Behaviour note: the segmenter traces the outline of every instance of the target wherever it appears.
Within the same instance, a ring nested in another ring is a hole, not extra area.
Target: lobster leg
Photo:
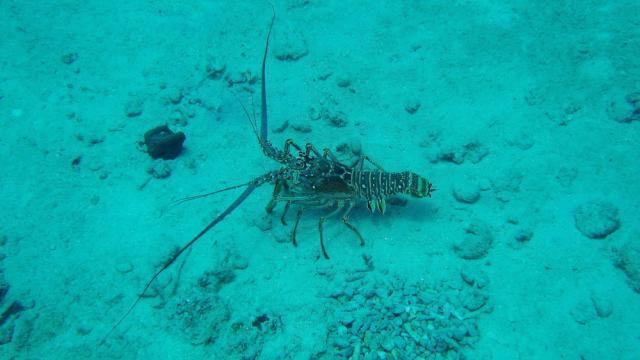
[[[352,167],[355,167],[358,171],[362,171],[364,167],[364,161],[366,160],[377,168],[382,171],[385,171],[383,167],[366,155],[360,155],[360,156],[356,162]]]
[[[331,151],[329,148],[325,148],[323,152],[323,156],[326,160],[327,158],[335,162],[340,162],[337,158]]]
[[[287,224],[285,218],[288,211],[292,202],[291,201],[287,201],[285,205],[285,207],[281,216],[281,222],[285,227]]]
[[[280,192],[282,191],[283,184],[282,180],[277,179],[275,183],[274,190],[272,196],[272,198],[266,207],[266,212],[270,214],[273,210],[277,204]]]
[[[355,226],[350,223],[349,220],[349,216],[354,206],[355,205],[351,202],[350,201],[347,209],[342,217],[342,221],[344,225],[354,232],[359,239],[360,243],[360,246],[364,246],[365,242],[364,239],[360,233]]]
[[[319,227],[320,239],[320,243],[322,252],[325,259],[329,259],[329,257],[327,253],[324,245],[323,232],[323,224],[326,219],[331,217],[335,215],[340,211],[343,209],[343,204],[340,202],[336,202],[337,206],[333,211],[325,216],[320,217],[318,227]]]
[[[318,158],[323,156],[315,147],[314,145],[310,143],[306,143],[305,147],[306,151],[305,152],[305,156],[308,157],[312,153],[318,157]]]
[[[297,212],[296,214],[296,218],[294,226],[291,237],[292,239],[292,244],[295,246],[297,246],[296,235],[296,233],[300,219],[304,210],[304,208],[303,207],[299,207]]]
[[[302,152],[302,150],[300,146],[294,143],[295,142],[291,139],[287,139],[285,142],[284,147],[284,153],[290,155],[290,147],[293,146],[298,152]]]

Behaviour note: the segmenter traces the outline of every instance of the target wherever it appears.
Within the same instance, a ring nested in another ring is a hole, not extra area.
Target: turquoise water
[[[62,2],[0,1],[0,147],[3,163],[0,239],[0,358],[16,359],[640,359],[640,184],[640,59],[638,2],[456,2],[278,1],[267,61],[268,139],[280,150],[287,139],[329,150],[347,165],[365,154],[389,173],[411,171],[428,179],[436,189],[431,198],[384,196],[387,211],[370,214],[365,200],[356,197],[348,220],[364,239],[342,223],[340,212],[323,223],[326,260],[320,246],[319,219],[333,210],[293,203],[282,224],[283,200],[269,214],[264,211],[274,192],[274,184],[260,185],[226,217],[175,259],[177,252],[244,193],[242,187],[177,205],[176,200],[242,184],[282,166],[263,154],[248,118],[256,117],[260,128],[262,57],[272,12],[268,1],[148,1],[108,2],[71,0]],[[143,135],[160,124],[186,135],[184,146],[174,159],[152,159]],[[305,208],[296,231],[297,247],[291,237],[299,208]],[[367,161],[362,171],[380,171]],[[296,187],[280,195],[301,195]],[[305,194],[327,199],[328,192]],[[174,257],[174,262],[149,282]]]

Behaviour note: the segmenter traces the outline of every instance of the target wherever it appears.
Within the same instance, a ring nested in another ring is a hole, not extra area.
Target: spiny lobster
[[[293,245],[298,246],[295,235],[301,217],[306,208],[332,208],[332,212],[319,218],[320,244],[323,256],[330,259],[324,245],[323,226],[325,220],[343,211],[342,221],[358,238],[362,247],[365,242],[361,234],[349,221],[349,215],[358,201],[365,201],[370,212],[377,210],[383,214],[386,208],[385,199],[394,194],[407,194],[417,198],[430,197],[435,188],[427,179],[412,172],[386,172],[382,167],[365,155],[360,155],[357,161],[351,166],[341,163],[327,147],[321,153],[309,142],[303,148],[290,139],[285,141],[283,150],[276,148],[268,139],[268,128],[265,69],[270,37],[275,20],[275,11],[268,30],[262,62],[261,75],[261,122],[259,132],[255,121],[244,106],[242,107],[265,155],[283,165],[280,169],[268,172],[246,183],[229,187],[212,192],[181,199],[179,203],[205,197],[225,191],[245,187],[244,191],[233,203],[214,219],[190,241],[180,249],[152,276],[134,302],[104,338],[101,343],[102,345],[111,333],[117,328],[136,306],[155,279],[176,261],[179,256],[241,204],[255,189],[266,183],[275,184],[272,198],[265,209],[270,214],[279,202],[284,202],[285,206],[280,221],[286,226],[285,217],[292,204],[298,207],[291,237]],[[376,170],[365,170],[364,165],[366,161],[375,166]],[[293,155],[291,148],[296,151]]]

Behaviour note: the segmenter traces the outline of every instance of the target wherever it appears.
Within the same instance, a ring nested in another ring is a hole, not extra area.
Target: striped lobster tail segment
[[[418,197],[430,196],[432,189],[432,185],[424,178],[412,172],[403,172],[395,173],[379,171],[354,171],[353,178],[353,187],[358,197],[367,200],[367,207],[372,212],[378,209],[380,213],[384,214],[386,207],[385,199],[391,195],[402,194],[406,194]]]

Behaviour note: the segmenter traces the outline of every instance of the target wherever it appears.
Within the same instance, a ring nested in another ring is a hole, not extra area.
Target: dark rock
[[[162,125],[147,131],[144,136],[145,144],[147,147],[147,151],[152,158],[156,159],[161,158],[165,160],[175,159],[180,153],[184,142],[186,138],[185,134],[182,132],[175,133],[169,129],[166,125]]]

